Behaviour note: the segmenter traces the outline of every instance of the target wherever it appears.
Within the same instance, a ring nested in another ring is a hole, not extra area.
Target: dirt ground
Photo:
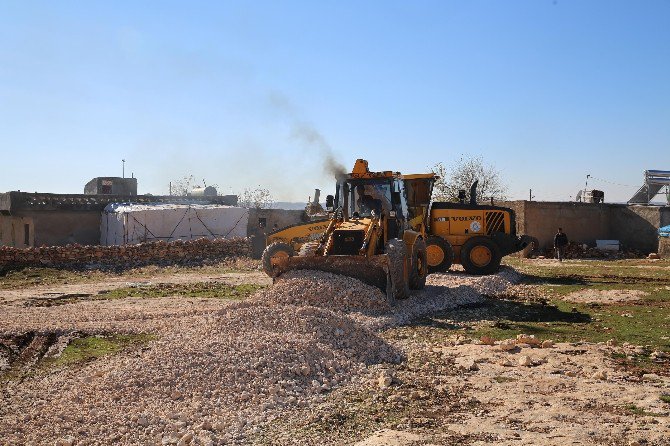
[[[0,283],[0,444],[262,444],[449,445],[453,444],[552,445],[670,445],[670,325],[668,263],[633,261],[588,263],[514,260],[497,275],[473,278],[458,271],[430,276],[426,290],[388,310],[379,304],[363,306],[357,293],[375,293],[345,280],[326,278],[331,285],[313,288],[306,277],[275,285],[252,265],[241,268],[222,266],[140,270],[77,279],[77,273],[41,280],[15,278]],[[73,351],[76,341],[98,340],[91,351]],[[259,349],[281,348],[281,355],[264,360]],[[247,314],[263,343],[253,346],[254,328],[240,323]],[[330,291],[341,297],[342,310],[327,303]],[[294,329],[304,318],[322,322]],[[245,392],[232,390],[238,381],[248,383]],[[259,299],[272,300],[279,302],[266,307]],[[229,370],[221,363],[239,361]],[[140,388],[161,392],[160,398]],[[295,373],[288,359],[298,361]],[[334,337],[324,334],[332,324]],[[279,392],[262,390],[277,385]],[[654,325],[647,331],[636,328]]]

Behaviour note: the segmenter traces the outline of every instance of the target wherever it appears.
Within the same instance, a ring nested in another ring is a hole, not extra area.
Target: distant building
[[[111,203],[136,203],[140,204],[157,203],[213,204],[237,206],[237,195],[206,197],[153,196],[149,195],[69,194],[31,193],[14,191],[0,194],[0,246],[26,247],[44,245],[48,246],[72,244],[95,245],[100,244],[101,234],[101,218],[104,208]]]
[[[111,203],[105,207],[102,215],[100,244],[108,246],[132,244],[157,241],[191,240],[201,238],[215,239],[222,238],[247,237],[249,210],[245,208],[216,204],[184,203],[180,204],[170,203],[131,204],[123,203]]]
[[[84,188],[84,194],[89,195],[118,195],[133,196],[137,195],[137,178],[105,177],[98,177],[89,181]]]

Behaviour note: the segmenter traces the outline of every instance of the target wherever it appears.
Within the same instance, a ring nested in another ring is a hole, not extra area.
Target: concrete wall
[[[32,219],[6,215],[0,215],[0,246],[6,246],[18,248],[26,248],[34,245],[34,225]],[[26,234],[26,228],[28,233]],[[26,241],[26,236],[28,236]]]
[[[657,228],[670,224],[670,207],[612,204],[608,203],[602,204],[589,203],[557,202],[513,201],[499,204],[512,208],[516,214],[518,234],[526,234],[538,238],[541,248],[550,248],[553,244],[553,239],[558,227],[562,227],[570,241],[595,246],[595,241],[601,239],[610,239],[619,240],[623,248],[636,249],[645,252],[656,252],[658,248]]]
[[[661,257],[662,258],[666,259],[670,259],[670,238],[666,237],[659,237],[658,245],[659,245],[658,249],[658,253]]]
[[[549,248],[553,246],[553,239],[559,226],[566,233],[571,241],[595,245],[595,240],[609,238],[610,205],[604,204],[578,203],[568,202],[534,202],[526,201],[524,205],[524,211],[522,229],[522,233],[536,237],[539,241],[541,248]]]
[[[34,223],[34,246],[51,246],[73,244],[75,243],[85,245],[98,245],[100,242],[100,224],[101,214],[99,210],[83,211],[63,210],[61,211],[56,210],[52,211],[25,211],[21,213],[23,217],[30,218]]]
[[[665,206],[660,208],[660,225],[661,227],[670,225],[670,206]]]
[[[516,228],[516,232],[518,235],[525,234],[525,207],[526,201],[521,200],[517,201],[513,201],[499,202],[493,203],[497,206],[507,207],[513,210],[515,214]]]
[[[658,235],[657,231],[661,224],[661,208],[654,206],[632,205],[634,206],[616,205],[611,207],[610,229],[609,238],[619,240],[623,248],[632,248],[647,252],[657,252],[658,248]]]

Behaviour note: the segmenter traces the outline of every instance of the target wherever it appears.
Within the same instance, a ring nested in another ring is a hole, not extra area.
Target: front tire
[[[410,293],[408,281],[408,273],[406,264],[407,252],[407,248],[405,242],[399,239],[393,239],[386,242],[385,251],[389,259],[389,276],[387,286],[387,299],[392,306],[396,300],[402,300],[408,298]]]
[[[426,244],[423,239],[417,239],[413,246],[410,265],[409,284],[410,289],[417,290],[424,289],[426,282],[426,278],[428,274],[428,266],[427,259]]]
[[[453,264],[454,256],[454,252],[450,243],[441,237],[437,236],[428,237],[426,245],[428,268],[428,273],[444,272],[448,271]]]
[[[461,250],[461,262],[465,270],[468,274],[481,275],[492,274],[498,271],[502,257],[500,253],[500,250],[495,242],[488,238],[482,237],[474,237],[465,242]]]
[[[266,247],[261,258],[263,270],[269,276],[273,278],[277,276],[277,263],[279,259],[291,257],[291,256],[295,255],[293,248],[289,245],[283,242],[274,242]]]

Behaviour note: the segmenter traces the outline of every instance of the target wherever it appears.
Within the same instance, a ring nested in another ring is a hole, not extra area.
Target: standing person
[[[558,228],[558,231],[554,238],[554,246],[558,260],[562,262],[565,252],[565,248],[568,244],[568,240],[567,235],[563,233],[562,228]]]

